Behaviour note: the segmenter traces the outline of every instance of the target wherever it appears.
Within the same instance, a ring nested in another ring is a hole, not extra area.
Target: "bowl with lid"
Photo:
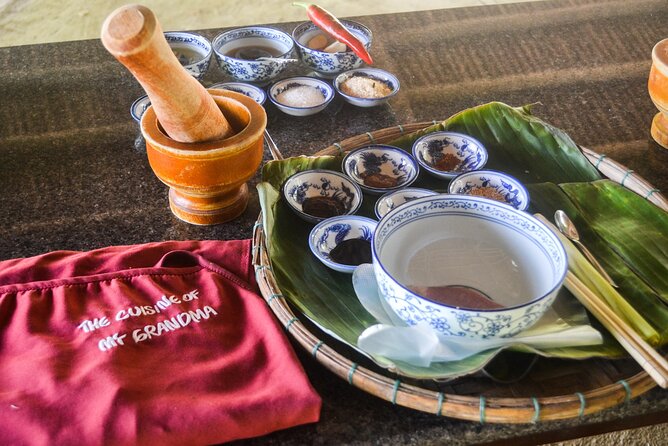
[[[375,144],[362,147],[351,151],[342,160],[342,170],[366,192],[378,195],[409,186],[417,179],[419,171],[418,165],[410,154],[397,147],[379,144]]]
[[[333,83],[336,90],[343,98],[347,102],[353,105],[361,107],[373,107],[383,104],[398,93],[400,86],[398,78],[387,71],[375,68],[360,68],[345,72],[337,76]]]
[[[454,178],[450,183],[448,187],[448,192],[454,194],[464,194],[484,197],[505,203],[519,210],[525,211],[530,204],[529,193],[519,180],[505,173],[492,170],[480,170],[464,173]]]
[[[303,64],[314,71],[320,77],[332,78],[341,73],[361,66],[363,62],[356,54],[344,45],[338,44],[319,29],[316,25],[309,21],[299,24],[292,32],[297,51]],[[373,36],[371,30],[362,24],[348,20],[339,20],[343,25],[349,31],[361,42],[368,51],[371,45]]]
[[[488,154],[484,145],[474,138],[464,134],[450,131],[437,131],[423,136],[417,139],[412,146],[412,152],[419,165],[434,177],[449,180],[462,173],[483,168],[488,161]]]
[[[224,32],[215,37],[212,44],[216,59],[222,70],[236,80],[244,82],[267,83],[273,79],[292,63],[296,63],[297,59],[291,59],[294,43],[290,35],[279,30],[267,27],[252,26],[234,29]]]
[[[183,67],[194,77],[198,80],[202,78],[208,69],[213,52],[211,42],[202,35],[192,32],[184,32],[177,31],[173,32],[164,32],[165,38],[173,52]]]
[[[327,218],[342,215],[350,215],[355,213],[360,207],[363,199],[362,192],[358,185],[342,173],[330,170],[320,169],[313,169],[295,173],[286,180],[282,188],[283,196],[290,208],[301,218],[310,223],[317,223]]]
[[[392,210],[380,220],[374,233],[372,245],[372,261],[380,295],[409,326],[424,322],[443,335],[482,339],[512,336],[528,328],[538,321],[552,304],[564,280],[568,264],[565,250],[557,236],[543,223],[531,215],[499,202],[481,197],[462,195],[441,194],[416,199]]]
[[[366,217],[351,215],[343,215],[326,219],[317,224],[311,231],[309,237],[309,247],[313,254],[326,266],[336,271],[352,274],[356,267],[363,263],[371,263],[371,244],[372,236],[377,224],[375,220]]]
[[[334,97],[334,91],[330,84],[324,81],[315,78],[302,76],[289,78],[278,81],[269,88],[269,99],[278,109],[287,114],[294,116],[309,116],[320,112],[325,109]]]

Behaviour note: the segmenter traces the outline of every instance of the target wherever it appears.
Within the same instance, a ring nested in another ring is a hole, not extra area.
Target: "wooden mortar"
[[[170,188],[169,193],[170,207],[175,216],[189,223],[200,225],[218,224],[234,219],[245,210],[249,197],[247,182],[255,173],[263,158],[263,136],[267,121],[265,109],[250,98],[242,94],[225,90],[209,90],[210,95],[227,119],[233,131],[233,136],[220,140],[195,143],[183,143],[168,137],[159,122],[152,106],[147,109],[141,120],[141,130],[146,142],[148,160],[157,177]]]

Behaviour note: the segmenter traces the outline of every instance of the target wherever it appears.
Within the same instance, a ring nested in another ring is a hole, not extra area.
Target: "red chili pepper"
[[[294,2],[293,5],[306,8],[309,19],[318,27],[333,38],[345,44],[358,56],[365,62],[370,65],[374,62],[361,41],[350,32],[345,27],[336,17],[323,8],[317,5],[300,2]]]

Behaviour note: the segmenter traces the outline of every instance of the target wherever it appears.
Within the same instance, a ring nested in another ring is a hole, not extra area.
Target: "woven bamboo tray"
[[[400,378],[387,371],[366,363],[358,363],[349,358],[356,355],[341,347],[337,342],[311,325],[305,316],[295,314],[283,296],[272,272],[260,215],[253,234],[253,261],[257,279],[262,295],[280,322],[299,344],[329,370],[355,387],[395,404],[441,416],[472,421],[498,423],[533,423],[541,421],[577,418],[623,403],[655,387],[655,382],[631,360],[615,360],[593,359],[582,361],[569,361],[554,359],[544,359],[542,368],[532,371],[530,375],[513,384],[500,384],[486,378],[465,377],[442,384],[432,381],[419,381]],[[668,201],[648,182],[617,162],[583,147],[582,152],[603,175],[649,200],[662,209],[668,212]],[[422,122],[368,132],[333,144],[314,155],[336,155],[368,144],[389,142],[405,134],[428,127],[433,122]],[[265,135],[274,159],[283,158],[270,137]]]

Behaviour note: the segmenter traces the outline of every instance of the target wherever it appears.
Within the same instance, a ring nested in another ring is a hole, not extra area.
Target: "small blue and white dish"
[[[151,104],[151,102],[148,95],[143,95],[134,101],[130,108],[130,112],[132,117],[138,124],[141,120],[141,118],[145,112]]]
[[[331,85],[327,82],[311,77],[302,77],[289,78],[278,81],[269,88],[269,99],[273,103],[284,113],[294,116],[309,116],[320,112],[325,109],[335,96],[334,91]]]
[[[488,160],[488,154],[486,148],[476,139],[461,133],[446,131],[438,131],[426,135],[416,140],[413,145],[412,152],[418,163],[433,176],[443,179],[451,179],[462,173],[483,168]]]
[[[335,171],[320,169],[315,169],[298,172],[287,179],[282,188],[284,198],[291,209],[300,217],[308,222],[317,223],[328,218],[339,215],[352,215],[360,208],[363,197],[362,192],[358,185],[345,175]]]
[[[265,91],[261,88],[254,85],[241,82],[226,82],[214,84],[208,88],[210,89],[221,89],[235,92],[243,94],[249,97],[254,100],[261,105],[265,104],[266,99],[266,95]]]
[[[400,83],[397,77],[390,73],[384,70],[373,68],[359,68],[342,73],[335,78],[334,83],[334,87],[347,103],[360,107],[372,107],[380,105],[384,103],[397,94],[400,88]]]
[[[432,190],[419,188],[409,188],[411,187],[389,192],[381,196],[377,201],[374,208],[376,217],[380,219],[390,211],[403,204],[426,196],[436,195],[439,193]]]
[[[352,274],[358,264],[353,257],[363,257],[368,254],[368,259],[364,263],[371,261],[370,249],[373,233],[377,225],[376,221],[366,217],[348,215],[344,215],[326,219],[317,224],[311,231],[309,237],[309,247],[312,252],[323,264],[332,269],[340,272]],[[359,239],[369,243],[369,248],[368,253],[359,252],[354,254],[350,260],[355,264],[349,264],[343,263],[338,259],[331,257],[330,253],[345,240]]]
[[[208,69],[212,54],[212,46],[210,41],[203,36],[199,34],[191,32],[165,32],[164,35],[170,47],[181,64],[190,74],[198,80],[202,78]]]
[[[318,76],[330,79],[341,73],[361,66],[364,62],[353,52],[348,49],[343,52],[337,52],[331,53],[309,48],[308,44],[314,37],[324,34],[316,25],[309,21],[299,25],[293,30],[292,35],[302,62],[304,64],[315,72]],[[371,30],[362,24],[348,20],[341,20],[341,22],[346,28],[349,31],[362,42],[368,51],[371,45],[373,36]]]
[[[291,37],[286,33],[276,29],[266,27],[250,26],[224,32],[215,37],[213,41],[213,48],[216,59],[223,71],[237,80],[242,82],[267,83],[273,79],[289,65],[299,61],[290,58],[294,47],[294,43]]]
[[[450,183],[448,188],[448,192],[454,194],[477,195],[503,202],[521,211],[527,210],[530,202],[528,191],[518,180],[511,176],[504,173],[492,170],[480,170],[462,174],[453,179]]]
[[[348,153],[342,161],[342,168],[345,174],[351,178],[365,191],[372,194],[382,194],[409,186],[417,179],[419,171],[418,165],[411,155],[397,147],[386,145],[377,144],[359,148]]]

